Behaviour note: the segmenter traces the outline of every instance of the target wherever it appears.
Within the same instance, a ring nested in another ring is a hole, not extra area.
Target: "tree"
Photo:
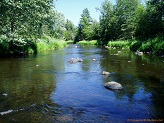
[[[141,10],[140,13],[140,17],[138,22],[137,31],[136,33],[138,37],[142,37],[149,38],[157,36],[155,35],[163,34],[164,30],[164,1],[158,0],[149,0],[146,4],[146,8]]]
[[[80,22],[78,26],[78,30],[76,38],[76,40],[90,40],[90,34],[88,34],[90,31],[90,25],[91,25],[93,21],[91,17],[88,9],[86,8],[85,8],[82,13],[81,15]]]
[[[29,38],[31,39],[35,37],[35,38],[39,38],[43,35],[44,31],[43,30],[45,25],[48,25],[48,19],[50,12],[53,8],[52,4],[53,0],[28,0],[24,1],[16,0],[2,0],[0,3],[0,35],[5,35],[7,38],[8,39],[4,41],[8,41],[11,53],[12,52],[16,52],[18,48],[19,49],[22,49],[25,45],[29,45],[26,39]]]
[[[15,0],[4,0],[1,2],[0,11],[0,17],[1,15],[0,26],[2,27],[1,34],[8,33],[10,33],[9,32],[13,34],[17,33],[18,35],[23,33],[27,35],[30,35],[31,33],[34,35],[38,36],[42,34],[42,25],[46,23],[46,18],[47,18],[49,14],[49,10],[52,9],[52,0],[29,0],[25,1]]]
[[[76,28],[74,24],[69,20],[67,19],[65,26],[66,30],[64,34],[65,40],[74,40],[76,32]]]
[[[64,33],[66,29],[65,26],[66,23],[64,15],[56,11],[55,12],[53,16],[54,16],[54,17],[52,25],[53,29],[52,30],[54,34],[53,37],[58,38],[64,39]]]
[[[105,0],[106,1],[102,3],[101,8],[98,8],[98,9],[100,12],[101,13],[100,18],[100,35],[101,39],[104,43],[109,40],[112,39],[112,33],[111,31],[115,32],[113,31],[115,30],[111,30],[112,24],[110,21],[111,21],[114,16],[113,7],[113,5],[109,2],[111,1]]]
[[[117,0],[116,9],[116,14],[118,18],[119,16],[119,23],[121,27],[120,26],[121,31],[121,35],[120,38],[127,39],[133,39],[135,35],[135,28],[137,23],[136,22],[136,18],[135,20],[136,14],[136,12],[140,4],[140,1],[138,0]]]
[[[110,2],[111,1],[106,0],[105,1],[102,5],[100,9],[99,9],[101,14],[100,19],[100,25],[101,31],[100,35],[101,39],[104,43],[107,43],[108,40],[125,39],[133,39],[135,36],[137,22],[136,19],[136,13],[138,8],[140,4],[140,1],[138,0],[118,0],[116,1],[116,5],[113,6]]]

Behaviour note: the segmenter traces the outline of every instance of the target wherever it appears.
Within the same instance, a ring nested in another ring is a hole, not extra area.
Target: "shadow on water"
[[[134,53],[127,50],[120,50],[116,49],[108,50],[101,47],[93,46],[79,46],[71,45],[67,48],[36,55],[38,56],[33,57],[9,59],[0,59],[0,65],[1,63],[0,72],[0,122],[4,123],[11,122],[60,122],[116,122],[126,122],[130,119],[162,119],[164,113],[162,109],[164,109],[163,101],[164,97],[164,78],[162,72],[164,68],[163,58],[145,55],[141,56],[136,56]],[[107,90],[104,86],[104,84],[109,81],[116,81],[122,84],[124,89],[121,91],[115,91]],[[72,58],[81,58],[85,61],[71,64],[67,61]],[[111,72],[111,74],[107,76],[101,74],[103,70]]]

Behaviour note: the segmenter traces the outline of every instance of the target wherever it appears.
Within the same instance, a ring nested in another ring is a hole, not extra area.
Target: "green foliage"
[[[150,38],[163,34],[164,30],[164,21],[163,17],[164,13],[164,2],[160,0],[151,0],[147,1],[146,6],[143,6],[140,1],[141,0],[117,0],[115,5],[112,5],[109,0],[105,0],[102,4],[100,8],[97,9],[101,12],[100,19],[100,33],[99,31],[100,39],[103,44],[107,44],[107,41],[112,40],[119,40],[141,38]]]
[[[97,45],[97,43],[98,45],[97,40],[93,40],[89,41],[84,40],[82,41],[77,42],[77,44],[84,45]]]
[[[138,16],[139,14],[138,20],[138,24],[136,32],[136,36],[143,38],[144,37],[148,38],[155,37],[157,35],[159,35],[164,34],[163,31],[164,33],[164,21],[163,17],[164,11],[164,1],[158,0],[149,0],[146,5],[146,9],[142,8],[142,10],[138,11]]]
[[[132,42],[130,46],[130,50],[135,51],[139,50],[142,45],[142,41],[136,41]]]
[[[49,38],[45,38],[38,40],[36,44],[37,46],[37,51],[40,52],[51,50],[53,50],[61,48],[68,46],[67,45],[66,41],[61,40],[52,38],[48,39]]]
[[[70,40],[74,40],[76,33],[76,28],[73,23],[69,20],[67,19],[65,26],[66,30],[64,33],[64,37],[66,41]]]
[[[142,43],[142,44],[140,48],[138,49],[141,51],[146,52],[150,52],[154,54],[163,55],[164,55],[164,37],[160,36],[157,37],[152,39],[147,40],[149,41],[143,42]]]
[[[131,43],[131,41],[127,40],[120,40],[116,41],[109,41],[107,45],[110,47],[123,48],[129,48],[129,47]]]
[[[66,24],[64,15],[56,11],[54,11],[53,18],[55,18],[51,20],[54,21],[52,23],[51,33],[52,35],[50,36],[58,39],[64,39],[64,33],[66,29],[65,28],[65,24]]]
[[[49,12],[52,8],[52,0],[33,0],[27,1],[9,0],[4,0],[1,2],[0,13],[0,26],[2,29],[0,32],[0,34],[9,33],[16,33],[19,35],[31,35],[39,36],[43,33],[42,26],[47,23],[47,19],[49,15]]]
[[[143,41],[134,41],[132,44],[131,42],[130,49],[134,51],[140,50],[138,51],[142,51],[146,53],[150,53],[160,55],[164,55],[164,36],[158,36],[158,37],[151,39]]]
[[[133,51],[137,51],[137,50],[141,51],[145,53],[149,53],[159,55],[164,55],[164,36],[158,36],[158,37],[143,41],[144,40],[121,40],[113,41],[109,41],[107,45],[108,46],[111,48],[113,47],[118,48],[127,48]]]
[[[56,42],[51,44],[49,42],[49,40],[47,42],[47,36],[46,39],[44,35],[62,39],[63,37],[64,39],[65,23],[65,19],[64,15],[54,10],[53,4],[53,0],[29,0],[25,1],[15,0],[4,0],[0,2],[0,48],[1,46],[0,53],[2,55],[12,55],[16,54],[20,55],[22,54],[37,53],[38,48],[36,42],[37,39],[41,39],[45,43],[49,43],[47,45],[51,45],[53,46],[48,48],[53,49],[52,47],[61,47],[61,44]],[[45,47],[40,44],[38,45],[43,47]],[[49,37],[49,39],[52,39],[52,38]]]
[[[127,39],[133,39],[135,35],[136,25],[137,25],[136,18],[136,12],[140,4],[139,5],[139,0],[117,0],[116,5],[113,6],[110,2],[111,1],[106,0],[105,1],[99,9],[101,14],[100,19],[100,27],[101,31],[100,34],[100,38],[104,43],[104,44],[108,43],[106,41],[110,40]]]
[[[2,56],[6,54],[9,54],[9,44],[6,42],[0,42],[0,56]]]
[[[107,41],[111,39],[113,34],[114,34],[115,34],[115,30],[110,30],[113,28],[111,27],[115,25],[114,23],[116,22],[113,23],[113,21],[117,21],[115,20],[116,18],[114,17],[113,8],[113,7],[111,3],[109,2],[111,1],[105,0],[105,2],[103,2],[101,8],[98,8],[98,9],[100,12],[101,13],[100,18],[100,37],[102,41],[106,43],[105,41]],[[110,31],[113,31],[113,33],[112,32]],[[112,35],[110,34],[112,33]]]
[[[12,40],[12,45],[11,47],[11,42],[5,35],[1,35],[3,36],[0,36],[0,56],[4,56],[17,55],[23,55],[31,53],[35,54],[36,52],[37,54],[37,49],[36,45],[32,39],[23,39],[19,37],[20,38],[14,38],[14,40]]]
[[[82,13],[80,20],[80,22],[78,26],[78,29],[77,34],[75,38],[76,41],[85,40],[90,40],[94,39],[92,38],[95,32],[93,31],[96,29],[93,24],[93,23],[96,24],[95,20],[94,22],[90,15],[89,10],[86,8],[85,8]]]
[[[65,42],[68,44],[73,44],[74,42],[74,40],[69,40]]]

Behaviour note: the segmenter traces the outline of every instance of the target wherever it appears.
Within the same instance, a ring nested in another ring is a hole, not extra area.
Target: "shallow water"
[[[122,49],[115,49],[109,50],[102,47],[90,46],[78,46],[76,49],[75,45],[70,45],[68,48],[62,49],[40,54],[36,56],[30,56],[26,58],[20,58],[0,59],[0,123],[17,122],[37,122],[41,123],[48,122],[60,122],[94,122],[99,123],[122,122],[129,122],[137,120],[154,120],[163,121],[164,115],[164,77],[163,73],[164,69],[164,58],[148,55],[138,56],[134,53],[130,51]],[[120,91],[115,91],[107,90],[104,86],[105,83],[111,81],[116,81],[121,83],[124,89]],[[83,59],[85,61],[72,64],[68,62],[69,59],[78,57]],[[107,76],[101,74],[103,70],[111,72],[111,74]]]

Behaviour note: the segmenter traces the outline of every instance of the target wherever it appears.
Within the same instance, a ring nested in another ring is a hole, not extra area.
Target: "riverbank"
[[[43,52],[49,50],[54,50],[68,46],[67,45],[67,43],[63,40],[53,38],[49,37],[44,37],[40,39],[26,39],[16,40],[15,38],[15,40],[11,42],[12,41],[7,41],[10,39],[4,39],[1,37],[0,36],[1,41],[0,39],[0,57],[17,56],[19,56],[31,54],[35,54],[39,52]]]
[[[69,40],[65,42],[68,44],[74,44],[74,41],[73,40]]]
[[[41,40],[36,43],[37,47],[37,51],[40,52],[46,51],[49,50],[56,50],[57,49],[66,47],[67,45],[66,41],[58,39],[52,39],[45,41]]]
[[[159,55],[161,56],[164,55],[164,36],[160,36],[158,37],[146,40],[125,40],[113,41],[109,41],[107,45],[109,47],[123,48],[127,48],[131,50],[132,51],[137,51],[137,50],[145,53]]]
[[[120,40],[112,41],[108,41],[106,49],[107,48],[122,48],[120,49],[124,48],[129,49],[132,51],[137,51],[137,50],[145,53],[157,55],[162,56],[164,55],[164,36],[158,36],[158,37],[150,39],[142,40]],[[100,44],[98,40],[87,41],[83,40],[85,41],[81,41],[77,42],[77,44],[84,45],[98,45]]]

